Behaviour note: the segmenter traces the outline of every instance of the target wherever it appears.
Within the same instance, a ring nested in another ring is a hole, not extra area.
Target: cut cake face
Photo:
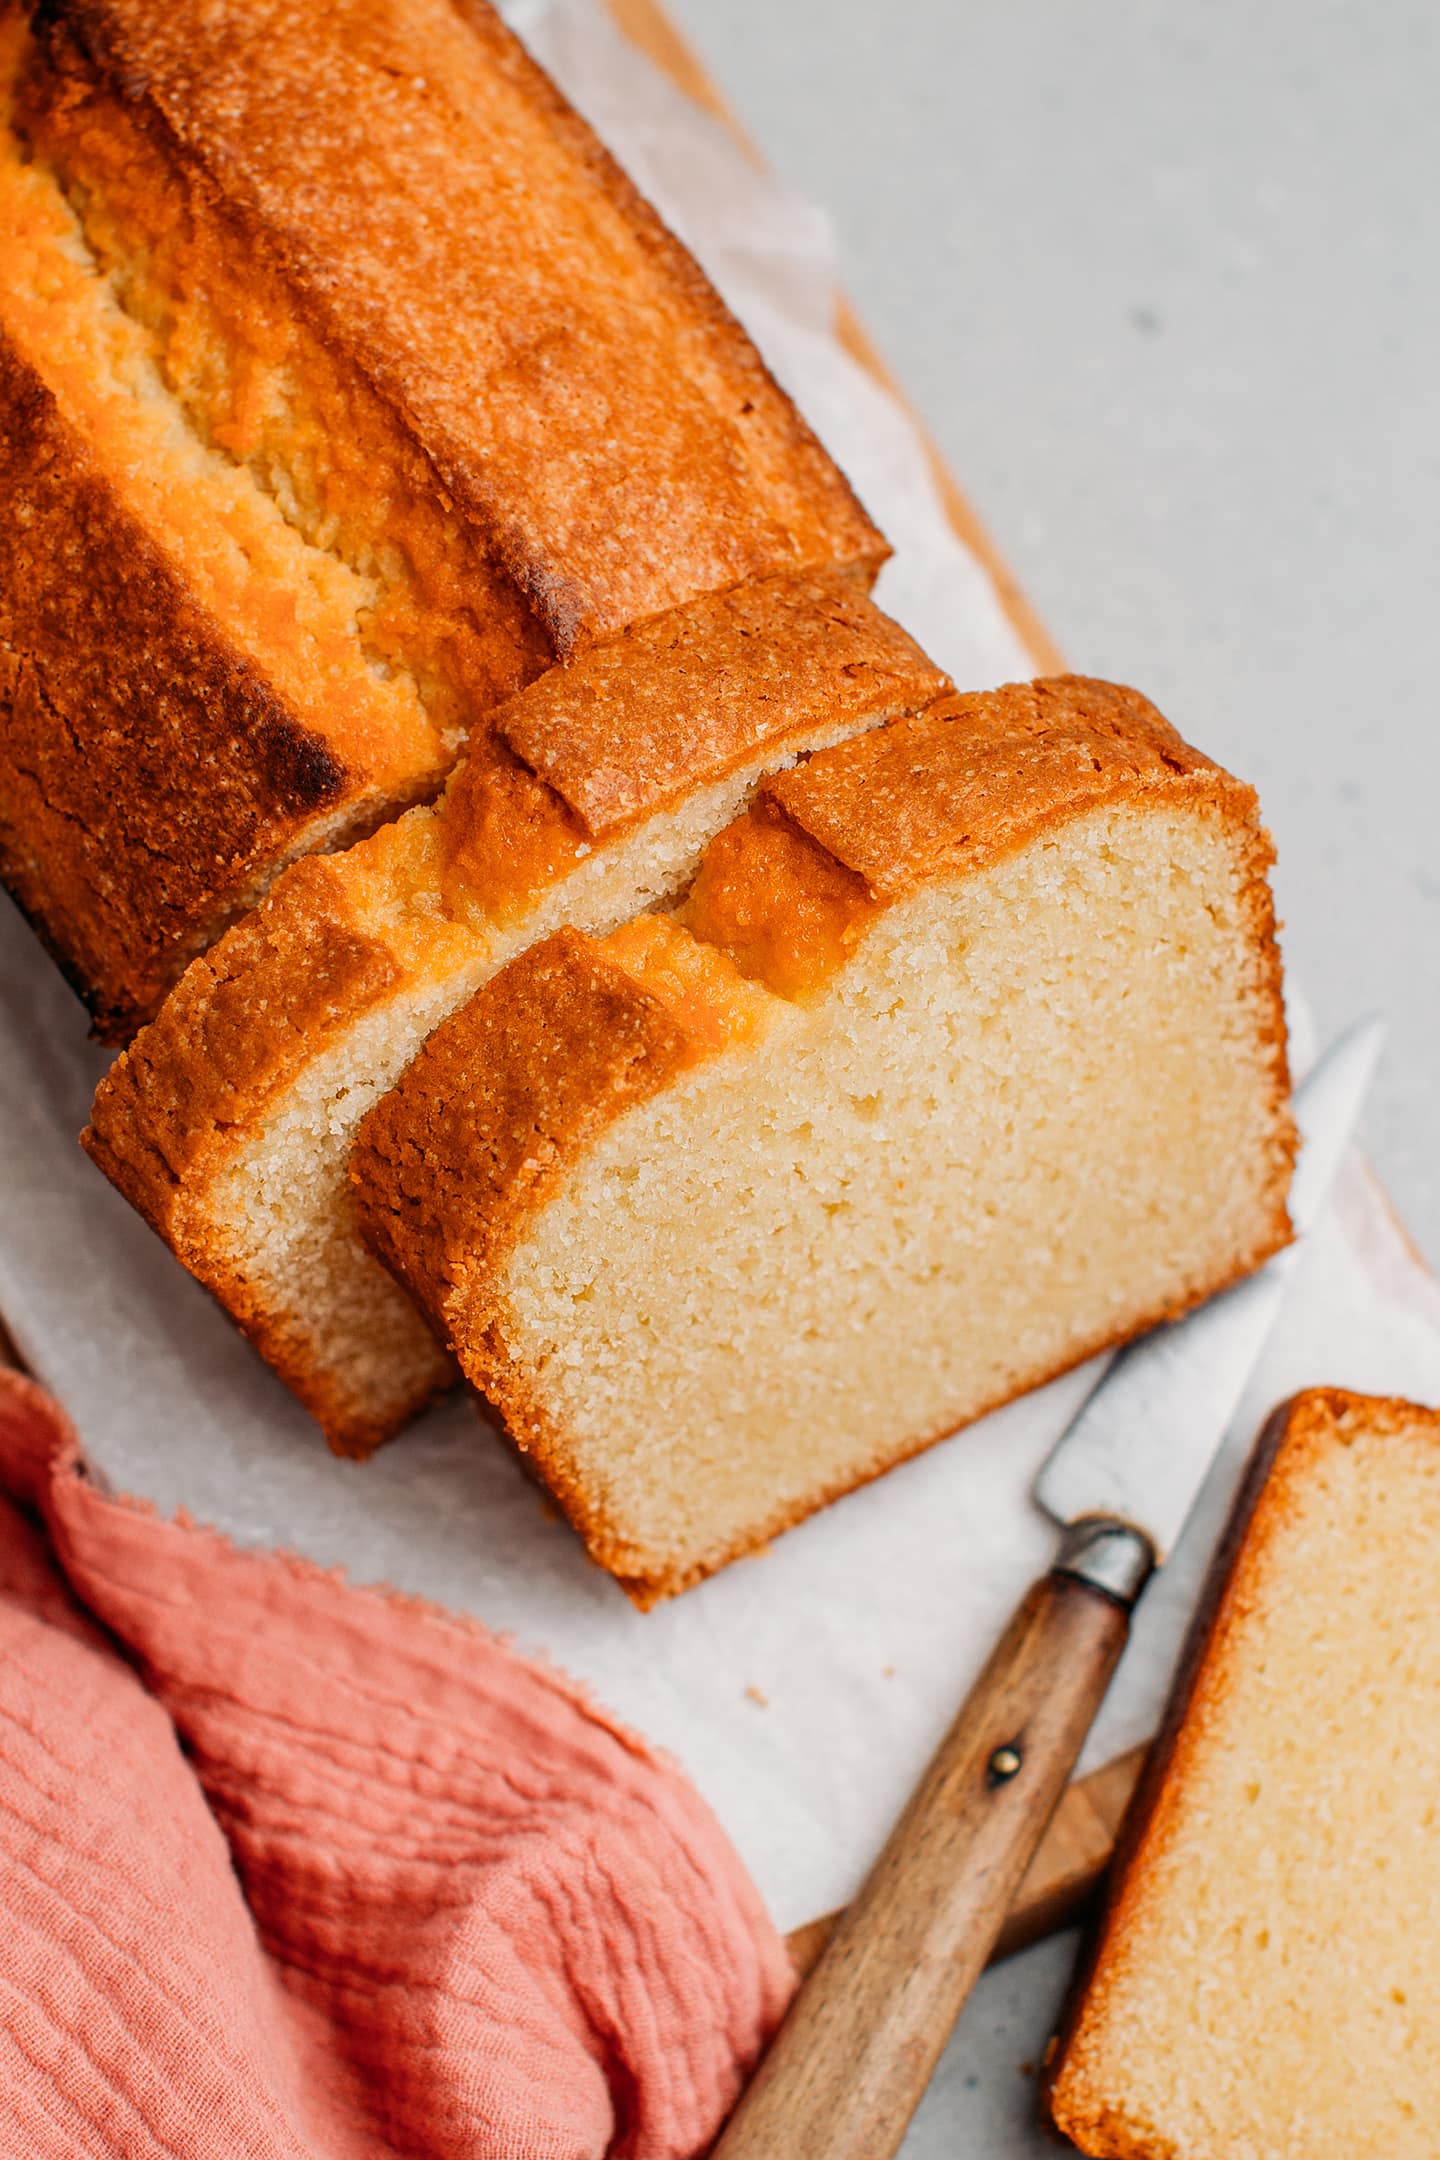
[[[1284,1201],[1293,1149],[1263,834],[1250,793],[1197,755],[1135,693],[1068,678],[950,701],[817,756],[767,785],[753,810],[716,839],[679,914],[649,917],[598,941],[567,930],[513,962],[441,1029],[362,1128],[352,1165],[366,1238],[416,1297],[604,1564],[642,1605],[682,1588],[875,1473],[1080,1359],[1192,1304],[1259,1263],[1290,1234]]]
[[[1115,2160],[1430,2160],[1440,2119],[1440,1637],[1440,1414],[1405,1403],[1318,1389],[1295,1398],[1271,1421],[1171,1721],[1135,1806],[1086,1978],[1050,2071],[1049,2102],[1056,2124],[1087,2154]]]

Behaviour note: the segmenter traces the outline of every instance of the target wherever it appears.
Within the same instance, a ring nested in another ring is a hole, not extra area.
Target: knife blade
[[[1130,1612],[1154,1567],[1170,1551],[1221,1443],[1294,1271],[1296,1249],[1321,1212],[1378,1056],[1381,1029],[1373,1020],[1353,1028],[1318,1066],[1294,1102],[1304,1145],[1289,1204],[1298,1240],[1253,1277],[1122,1353],[1060,1441],[1036,1483],[1037,1498],[1063,1527],[1058,1558],[1020,1604],[861,1890],[841,1920],[712,2154],[712,2160],[775,2160],[778,2154],[824,2152],[829,2160],[887,2160],[896,2150],[960,2008],[988,1957],[1018,1886],[1053,1813],[1128,1637]]]
[[[1297,1239],[1257,1272],[1170,1325],[1158,1328],[1121,1351],[1053,1449],[1034,1484],[1040,1507],[1063,1527],[1103,1517],[1142,1531],[1158,1565],[1172,1552],[1276,1319],[1307,1234],[1319,1219],[1378,1061],[1385,1031],[1379,1019],[1369,1018],[1348,1029],[1314,1069],[1293,1099],[1302,1145],[1288,1204]]]

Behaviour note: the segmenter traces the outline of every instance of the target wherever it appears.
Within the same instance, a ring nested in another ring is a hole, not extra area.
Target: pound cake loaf
[[[1142,697],[1106,683],[1066,678],[942,701],[767,779],[753,807],[712,842],[685,903],[596,939],[567,928],[514,960],[438,1030],[361,1128],[351,1165],[365,1237],[416,1298],[604,1565],[642,1606],[676,1592],[905,1456],[1085,1357],[1195,1303],[1262,1261],[1290,1235],[1285,1199],[1294,1151],[1265,837],[1251,792],[1183,743]]]
[[[706,843],[740,811],[764,773],[933,700],[948,680],[840,571],[759,579],[656,618],[552,671],[498,709],[436,806],[419,807],[343,853],[299,862],[279,878],[265,902],[190,966],[155,1020],[117,1060],[98,1091],[85,1144],[104,1170],[235,1318],[344,1453],[366,1454],[454,1379],[454,1367],[420,1315],[360,1242],[345,1165],[359,1119],[396,1079],[431,1029],[509,958],[565,922],[603,933],[690,882]]]
[[[438,791],[462,743],[523,685],[633,624],[751,579],[846,567],[864,591],[886,545],[695,265],[482,0],[45,0],[29,30],[19,9],[0,10],[0,871],[114,1041],[154,1013],[169,983],[295,856],[345,843]]]
[[[1402,1402],[1321,1389],[1300,1395],[1276,1414],[1261,1446],[1174,1709],[1132,1813],[1090,1966],[1050,2070],[1049,2105],[1058,2128],[1096,2160],[1433,2160],[1440,2121],[1440,1604],[1440,1414]]]

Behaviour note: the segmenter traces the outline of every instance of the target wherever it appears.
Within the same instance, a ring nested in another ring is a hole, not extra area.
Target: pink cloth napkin
[[[0,1376],[0,1600],[0,2153],[35,2160],[340,2160],[393,2153],[470,2160],[692,2155],[711,2139],[794,1985],[786,1953],[725,1835],[679,1770],[611,1720],[576,1685],[445,1612],[347,1583],[293,1557],[240,1551],[212,1532],[103,1494],[86,1477],[73,1429],[38,1387]]]

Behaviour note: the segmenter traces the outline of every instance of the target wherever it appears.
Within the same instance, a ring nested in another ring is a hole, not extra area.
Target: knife
[[[1288,1202],[1297,1240],[1250,1277],[1122,1350],[1058,1443],[1035,1481],[1035,1499],[1062,1531],[1056,1561],[1020,1604],[855,1901],[849,1906],[712,2152],[711,2160],[887,2160],[895,2151],[1053,1813],[1128,1637],[1130,1614],[1150,1575],[1172,1552],[1278,1314],[1306,1236],[1320,1216],[1375,1068],[1384,1030],[1371,1018],[1343,1035],[1298,1091],[1293,1108],[1303,1143]]]

